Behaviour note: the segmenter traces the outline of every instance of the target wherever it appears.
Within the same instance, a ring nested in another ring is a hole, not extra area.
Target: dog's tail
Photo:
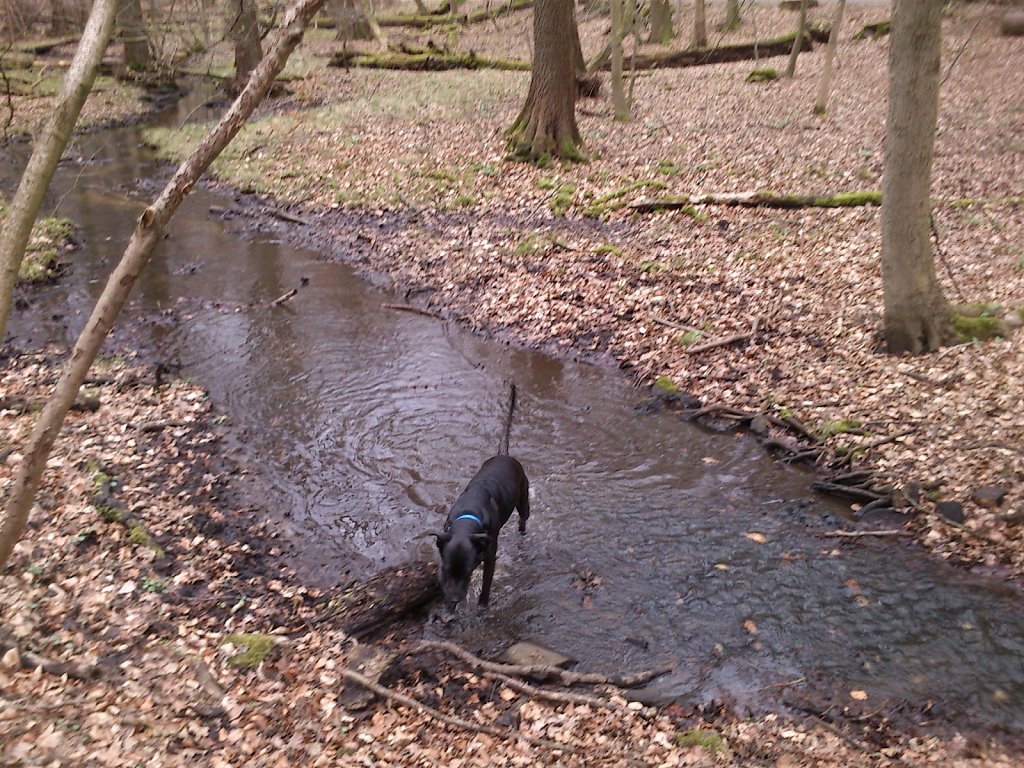
[[[509,395],[502,436],[499,445],[498,453],[502,455],[509,455],[509,449],[510,435],[517,394],[516,384],[509,382]]]

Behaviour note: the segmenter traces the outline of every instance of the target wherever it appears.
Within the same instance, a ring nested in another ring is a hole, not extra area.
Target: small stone
[[[503,656],[503,660],[508,663],[527,666],[541,665],[555,667],[565,667],[572,664],[574,660],[547,648],[528,642],[518,642],[508,648]]]
[[[941,501],[936,504],[936,511],[944,517],[955,522],[960,523],[964,522],[963,506],[959,502],[953,501]]]
[[[4,668],[11,670],[17,670],[21,668],[21,660],[19,651],[16,647],[12,647],[4,654],[0,662]]]
[[[768,434],[770,427],[770,421],[765,415],[757,415],[751,420],[749,428],[751,432],[759,436],[763,436]]]
[[[1000,505],[1006,494],[1006,490],[996,486],[983,486],[976,489],[972,495],[972,500],[980,506],[987,508],[991,508]]]
[[[1024,315],[1019,311],[1011,311],[1003,318],[1008,327],[1014,330],[1023,326],[1024,326]]]
[[[1024,507],[1013,512],[1007,513],[1003,518],[1006,523],[1010,525],[1016,526],[1024,523]]]

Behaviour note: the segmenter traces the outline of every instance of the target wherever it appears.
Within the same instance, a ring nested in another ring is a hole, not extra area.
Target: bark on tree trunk
[[[951,323],[948,304],[937,279],[930,237],[930,202],[931,170],[939,103],[942,3],[931,0],[895,0],[891,17],[889,100],[885,146],[886,158],[883,176],[881,225],[885,336],[888,352],[893,353],[909,352],[915,354],[935,349],[949,340]]]
[[[23,530],[50,451],[67,413],[89,369],[141,271],[173,215],[190,189],[240,129],[265,96],[290,54],[301,40],[305,27],[322,6],[324,0],[299,0],[285,14],[281,27],[269,52],[253,72],[248,83],[216,126],[182,164],[156,200],[140,216],[124,254],[108,281],[101,296],[73,350],[50,399],[38,418],[9,492],[0,537],[0,566],[2,570]],[[115,0],[96,0],[98,6]],[[115,13],[110,11],[110,27]]]
[[[83,104],[92,87],[105,50],[110,40],[119,0],[96,0],[90,17],[48,121],[36,141],[31,158],[23,173],[0,234],[0,344],[4,337],[14,289],[31,231],[47,188],[75,125]]]
[[[373,34],[366,16],[362,11],[361,6],[354,0],[329,0],[328,5],[329,13],[335,23],[336,36],[339,41],[354,40],[365,40],[372,39]]]
[[[706,16],[706,7],[705,0],[695,0],[694,25],[692,44],[692,48],[707,48]]]
[[[121,8],[117,18],[123,44],[123,63],[125,68],[130,71],[142,71],[147,69],[151,66],[153,58],[152,51],[146,28],[141,4],[141,0],[122,0]]]
[[[622,40],[624,35],[623,10],[624,0],[610,0],[610,12],[611,30],[610,34],[611,54],[611,86],[614,116],[616,120],[626,122],[629,118],[629,110],[626,98],[623,79],[623,44]]]
[[[803,41],[806,29],[807,10],[808,6],[808,0],[801,0],[797,30],[787,67],[785,74],[786,78],[792,78],[795,74],[797,61]]]
[[[650,23],[650,31],[648,42],[659,44],[668,44],[675,36],[672,20],[672,9],[668,0],[651,0],[649,13]]]
[[[227,0],[227,36],[232,42],[234,46],[235,75],[231,84],[232,92],[239,92],[248,80],[251,74],[262,58],[262,50],[259,32],[255,0]]]
[[[523,109],[509,130],[509,148],[515,158],[535,162],[550,155],[572,160],[582,160],[580,148],[582,142],[575,118],[575,103],[577,92],[575,47],[579,42],[573,14],[573,0],[538,0],[534,9],[534,59],[529,93]]]
[[[730,31],[739,27],[741,23],[740,12],[740,4],[739,0],[727,0],[726,7],[726,16],[723,25],[723,30]]]
[[[838,0],[837,5],[831,23],[831,29],[826,49],[821,77],[813,111],[817,114],[822,114],[826,112],[831,83],[836,50],[845,7],[846,0]]]
[[[51,0],[51,34],[59,36],[78,32],[82,30],[89,15],[89,5],[81,0]]]

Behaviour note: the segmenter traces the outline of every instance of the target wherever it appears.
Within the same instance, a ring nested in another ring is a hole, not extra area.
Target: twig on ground
[[[473,723],[463,719],[445,714],[413,698],[378,684],[349,669],[341,668],[339,673],[343,678],[359,685],[386,699],[417,710],[443,723],[459,728],[502,738],[513,738],[538,746],[542,746],[555,750],[569,752],[576,752],[572,746],[534,737],[518,731],[477,723]]]
[[[909,428],[907,429],[892,435],[877,439],[868,443],[863,446],[864,450],[869,450],[894,442],[900,438],[907,436],[916,432],[916,428]]]
[[[906,536],[912,536],[911,532],[898,529],[870,530],[858,531],[846,531],[838,529],[824,534],[822,536],[831,537],[856,538],[867,537]]]
[[[671,671],[671,667],[667,667],[621,676],[574,672],[547,665],[517,665],[492,662],[481,659],[457,645],[446,641],[423,641],[418,645],[418,650],[443,650],[483,670],[541,680],[555,678],[565,685],[569,686],[577,684],[596,685],[609,685],[620,688],[632,688],[642,686],[654,679]]]
[[[750,332],[741,333],[711,341],[704,344],[688,347],[686,350],[688,354],[696,354],[716,348],[751,339],[757,332],[760,321],[760,318],[755,318]]]
[[[284,303],[297,295],[298,290],[294,288],[270,302],[269,306],[273,307],[278,306]]]
[[[553,691],[531,685],[510,676],[494,671],[482,670],[483,675],[499,681],[508,687],[535,698],[540,698],[558,702],[581,704],[617,711],[638,714],[645,717],[643,710],[633,710],[626,706],[585,694],[562,691]]]
[[[413,313],[439,320],[443,320],[442,316],[435,312],[406,304],[389,303],[385,303],[380,306],[383,308]]]
[[[679,331],[694,333],[702,333],[704,332],[695,327],[677,323],[657,315],[652,315],[650,319],[654,322]]]
[[[5,653],[12,649],[16,651],[22,668],[27,669],[39,668],[49,674],[59,677],[66,675],[70,678],[86,681],[96,679],[100,674],[99,668],[91,664],[76,664],[72,662],[57,661],[49,659],[30,651],[20,649],[12,637],[5,635],[0,635],[0,653]]]

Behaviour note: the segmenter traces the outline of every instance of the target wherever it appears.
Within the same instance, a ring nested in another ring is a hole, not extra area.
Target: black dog
[[[446,604],[452,609],[466,598],[472,573],[480,562],[484,563],[483,582],[478,604],[482,608],[487,606],[495,567],[499,532],[514,510],[518,511],[519,533],[524,533],[529,513],[529,482],[520,462],[508,454],[509,437],[517,390],[512,384],[503,438],[497,455],[486,461],[451,507],[442,533],[435,535],[441,558],[439,579]]]

